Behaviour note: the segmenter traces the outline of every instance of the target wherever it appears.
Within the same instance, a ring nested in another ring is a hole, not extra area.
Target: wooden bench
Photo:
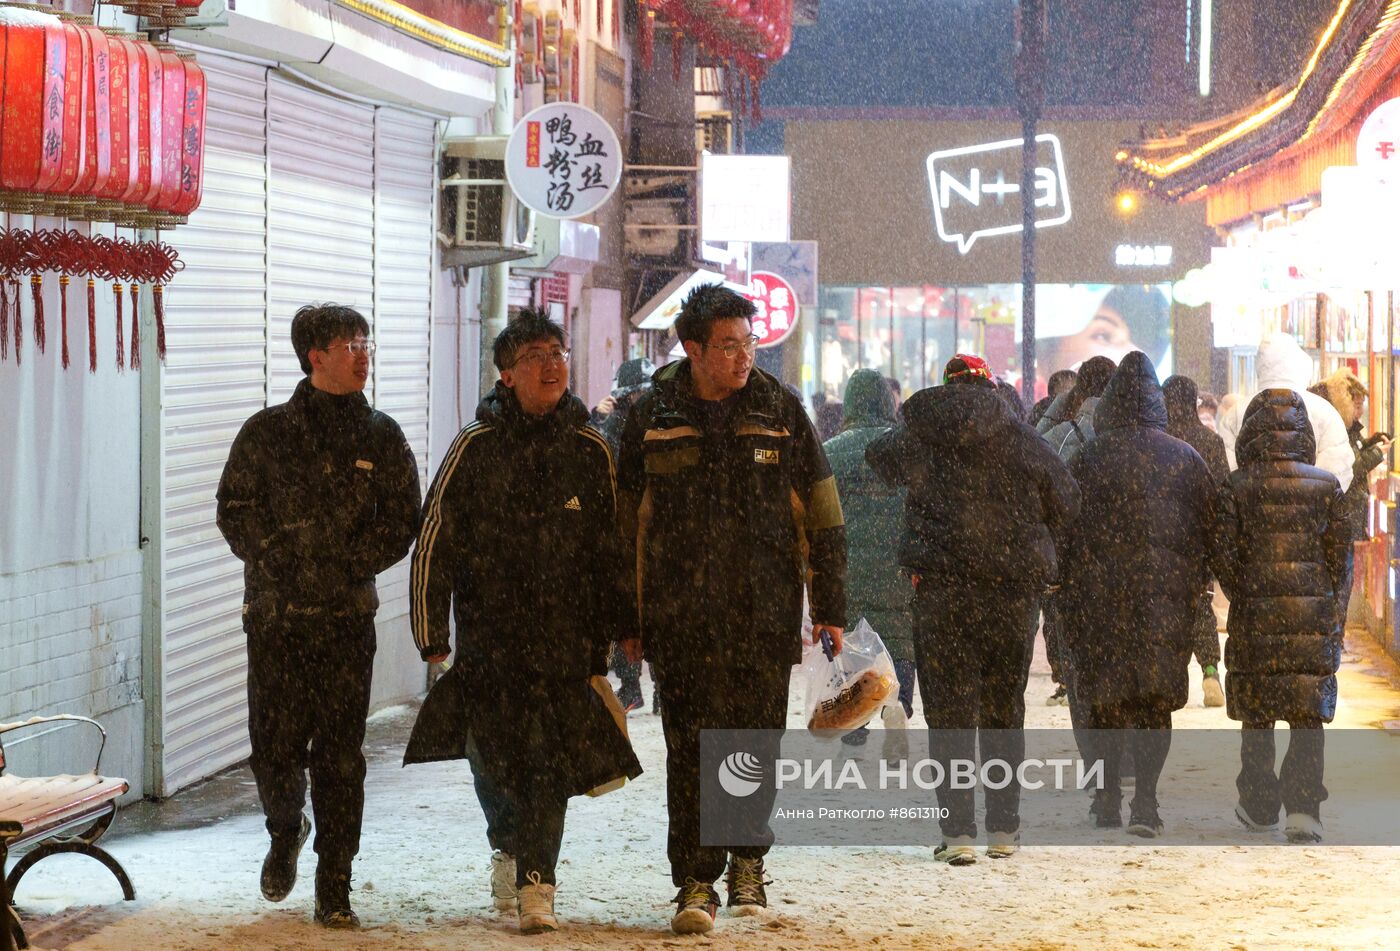
[[[96,844],[112,824],[117,808],[117,799],[130,788],[126,780],[99,776],[97,769],[106,740],[105,730],[93,719],[71,715],[37,717],[18,723],[0,724],[0,877],[0,951],[29,947],[18,915],[12,906],[14,891],[24,874],[38,862],[53,854],[74,853],[90,856],[105,865],[117,878],[126,900],[134,900],[135,893],[129,878],[119,862]],[[101,743],[91,773],[29,778],[5,774],[4,733],[56,723],[59,729],[71,722],[89,724],[101,733]],[[33,846],[7,875],[2,875],[11,850],[27,846]]]

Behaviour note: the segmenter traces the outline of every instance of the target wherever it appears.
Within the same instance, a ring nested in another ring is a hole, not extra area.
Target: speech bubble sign
[[[931,152],[926,161],[938,237],[955,245],[964,256],[979,238],[1023,231],[1020,186],[1022,137],[974,146]],[[1072,218],[1061,142],[1053,133],[1036,135],[1035,225],[1038,229],[1063,224]]]

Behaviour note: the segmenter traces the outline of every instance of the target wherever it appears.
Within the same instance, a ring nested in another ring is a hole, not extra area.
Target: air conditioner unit
[[[691,210],[694,206],[694,172],[686,169],[666,170],[628,169],[623,180],[625,249],[628,256],[662,260],[678,264],[690,260],[692,254],[694,226],[691,222]]]
[[[733,122],[731,113],[727,111],[698,112],[696,122],[696,151],[717,154],[729,154],[733,152],[732,142]]]
[[[517,200],[506,179],[504,158],[508,136],[475,136],[446,141],[443,151],[441,185],[443,191],[438,237],[443,246],[442,261],[445,266],[475,267],[520,259],[534,254],[534,212]]]

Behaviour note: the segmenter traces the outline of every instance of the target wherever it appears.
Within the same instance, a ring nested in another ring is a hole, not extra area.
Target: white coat
[[[1307,391],[1313,375],[1313,362],[1292,336],[1276,332],[1260,343],[1256,358],[1257,388],[1237,403],[1217,421],[1218,432],[1224,442],[1230,469],[1238,468],[1235,452],[1235,444],[1249,402],[1260,391],[1267,389],[1289,389],[1302,396],[1312,429],[1317,449],[1315,465],[1336,475],[1344,491],[1351,483],[1354,454],[1348,438],[1346,423],[1328,400]]]

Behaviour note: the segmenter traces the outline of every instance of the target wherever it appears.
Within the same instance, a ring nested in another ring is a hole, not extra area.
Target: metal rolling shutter
[[[296,310],[306,303],[329,301],[350,305],[362,313],[374,329],[374,107],[334,98],[273,76],[268,85],[268,146],[270,173],[268,220],[271,355],[269,405],[285,402],[303,376],[290,343],[290,322]],[[365,395],[373,400],[373,377]]]
[[[423,488],[427,486],[429,414],[429,362],[434,254],[434,187],[435,123],[431,120],[381,107],[376,110],[374,134],[374,284],[375,336],[378,346],[374,367],[374,405],[394,418],[403,430],[414,451]],[[408,613],[408,559],[379,577],[381,606],[378,618],[381,624]]]
[[[265,68],[201,53],[199,60],[208,77],[205,185],[202,206],[168,240],[178,248],[186,267],[166,291],[169,348],[164,377],[163,634],[162,747],[157,795],[164,796],[248,756],[245,639],[241,624],[242,564],[231,554],[215,523],[215,492],[231,443],[245,419],[266,405],[266,75]]]

